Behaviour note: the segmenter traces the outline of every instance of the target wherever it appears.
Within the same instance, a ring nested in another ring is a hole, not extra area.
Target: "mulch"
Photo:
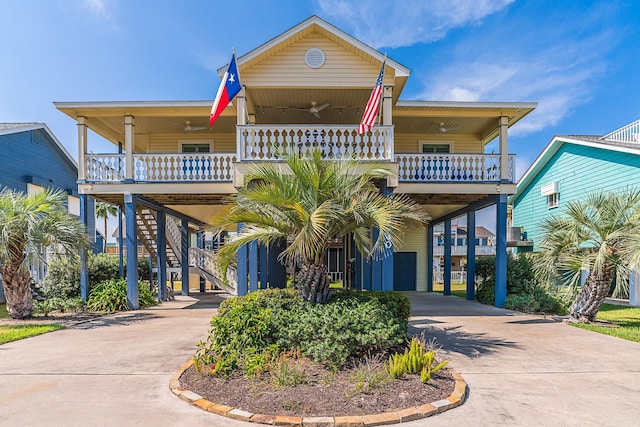
[[[396,380],[390,380],[385,384],[368,392],[357,392],[356,382],[352,377],[354,370],[349,368],[333,373],[319,366],[312,365],[306,367],[307,383],[291,387],[277,387],[267,374],[258,379],[250,379],[239,375],[226,378],[198,374],[192,365],[180,377],[181,386],[202,396],[207,400],[251,412],[270,415],[307,416],[355,416],[396,411],[429,403],[449,397],[455,388],[455,380],[446,368],[434,374],[428,384],[423,384],[418,375]]]

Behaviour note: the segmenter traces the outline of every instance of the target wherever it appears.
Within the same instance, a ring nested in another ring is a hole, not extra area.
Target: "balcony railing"
[[[234,153],[197,153],[183,154],[134,154],[134,180],[141,182],[179,182],[188,181],[223,182],[233,180],[233,163],[237,160]]]
[[[243,125],[237,127],[237,147],[240,161],[276,161],[281,159],[284,153],[293,151],[301,154],[314,149],[319,149],[326,159],[354,158],[366,161],[393,161],[393,126],[377,126],[370,132],[361,135],[357,135],[357,126],[332,126],[288,125],[284,126],[264,125]]]
[[[398,180],[406,182],[493,182],[500,181],[500,154],[395,154],[395,160],[398,164]],[[509,155],[508,164],[508,178],[509,182],[514,182],[514,155]]]
[[[480,246],[476,245],[475,248],[475,255],[496,255],[496,246]],[[467,252],[467,245],[461,245],[459,246],[451,246],[451,256],[466,256]],[[433,251],[433,256],[444,256],[444,246],[434,246]]]
[[[625,143],[637,144],[640,143],[640,120],[636,121],[608,134],[601,138],[604,140]]]
[[[177,153],[173,154],[133,154],[134,170],[133,180],[137,182],[227,182],[233,180],[233,165],[236,161],[236,153]],[[125,155],[119,154],[91,154],[86,156],[86,182],[121,182],[125,177]]]

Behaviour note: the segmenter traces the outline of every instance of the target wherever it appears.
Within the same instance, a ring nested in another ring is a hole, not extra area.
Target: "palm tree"
[[[117,215],[118,211],[117,207],[108,203],[104,202],[97,202],[95,206],[95,213],[97,218],[104,218],[104,239],[103,252],[106,253],[107,251],[107,241],[108,237],[107,230],[107,225],[109,216],[113,216]]]
[[[534,261],[534,268],[537,273],[550,280],[561,278],[567,283],[575,287],[579,283],[582,269],[588,271],[588,275],[582,288],[570,307],[570,314],[575,321],[592,322],[610,290],[615,277],[614,295],[619,295],[628,290],[628,279],[630,270],[640,265],[640,189],[621,193],[611,193],[599,192],[588,195],[582,202],[569,202],[565,216],[552,216],[543,223],[544,236],[541,242],[539,254]]]
[[[249,184],[239,189],[237,195],[231,199],[232,203],[212,218],[211,225],[219,232],[235,224],[244,223],[245,227],[225,244],[218,254],[224,278],[228,266],[236,252],[242,245],[255,241],[266,245],[285,238],[289,246],[280,254],[281,262],[302,264],[300,271],[295,275],[294,285],[304,300],[320,303],[327,302],[329,297],[329,281],[327,268],[323,263],[323,259],[331,243],[336,239],[351,233],[358,249],[367,257],[384,257],[385,241],[397,247],[407,226],[420,227],[429,219],[420,206],[404,195],[383,196],[373,182],[384,180],[389,175],[389,171],[349,160],[323,160],[320,151],[301,157],[295,153],[284,156],[285,168],[280,164],[264,163],[253,166],[246,179]],[[371,230],[375,226],[380,232],[373,242]]]
[[[29,261],[43,257],[42,251],[38,249],[52,247],[67,253],[77,253],[79,249],[86,248],[88,241],[84,228],[77,220],[67,213],[66,206],[67,194],[59,191],[45,190],[36,194],[27,195],[7,189],[0,191],[0,259],[2,279],[5,294],[7,311],[12,318],[21,319],[32,316],[33,302],[30,287]]]

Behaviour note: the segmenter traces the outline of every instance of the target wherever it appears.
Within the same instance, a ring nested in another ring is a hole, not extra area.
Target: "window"
[[[548,195],[547,194],[547,199],[548,209],[557,208],[558,206],[559,193],[553,193]]]
[[[210,151],[210,144],[208,143],[183,143],[182,146],[182,152],[185,153],[209,153]]]
[[[450,153],[450,144],[431,144],[423,143],[422,146],[422,153]]]

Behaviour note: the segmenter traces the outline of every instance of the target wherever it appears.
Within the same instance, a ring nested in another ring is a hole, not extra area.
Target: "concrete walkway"
[[[462,374],[469,386],[469,397],[462,406],[434,417],[403,424],[408,427],[453,425],[458,426],[623,426],[640,425],[640,344],[589,332],[537,316],[526,316],[438,294],[409,293],[413,305],[412,332],[424,331],[442,344],[452,366]],[[196,343],[206,338],[209,322],[222,295],[208,294],[200,299],[184,297],[156,308],[112,316],[40,336],[0,346],[0,425],[33,426],[253,426],[207,413],[180,400],[169,391],[168,382],[173,372],[193,355]]]

